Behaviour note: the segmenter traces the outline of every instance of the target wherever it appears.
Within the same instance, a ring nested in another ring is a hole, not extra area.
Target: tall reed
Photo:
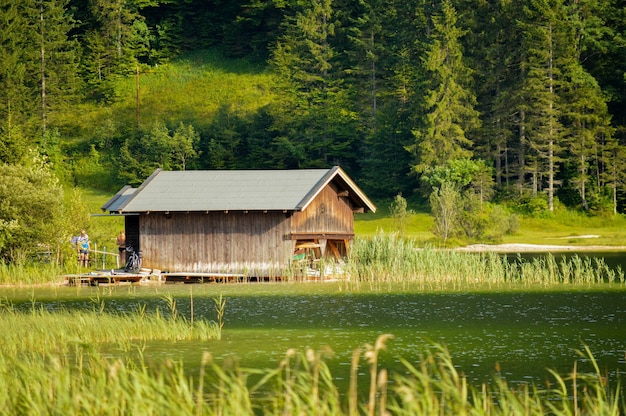
[[[124,350],[132,349],[138,343],[155,340],[168,341],[193,340],[214,340],[219,338],[221,330],[217,322],[196,319],[193,323],[174,314],[163,314],[157,309],[152,313],[148,313],[144,305],[137,305],[134,313],[104,312],[104,302],[96,298],[92,300],[94,306],[92,310],[66,310],[50,311],[38,306],[34,300],[31,309],[27,311],[18,310],[7,300],[0,301],[0,331],[3,335],[2,353],[7,354],[18,355],[25,351],[60,351],[77,344],[96,346],[106,343],[117,344]]]
[[[298,352],[290,349],[275,369],[243,369],[233,359],[218,365],[207,351],[202,356],[199,373],[191,377],[182,363],[169,360],[147,362],[142,356],[130,358],[106,358],[89,344],[77,344],[75,358],[48,348],[41,351],[25,351],[17,356],[0,349],[0,414],[120,415],[124,414],[233,415],[414,415],[621,415],[626,409],[621,385],[610,385],[587,348],[581,354],[581,359],[592,363],[593,371],[579,372],[576,362],[571,373],[566,375],[553,374],[553,388],[541,389],[531,385],[510,386],[505,379],[496,375],[492,382],[471,386],[464,375],[458,371],[445,347],[435,344],[425,352],[417,362],[403,361],[404,371],[388,374],[386,369],[379,368],[377,356],[385,347],[386,335],[381,335],[373,345],[359,349],[356,355],[363,357],[370,370],[360,376],[359,359],[353,359],[350,384],[367,383],[362,396],[354,389],[341,393],[326,362],[333,352],[329,350]]]
[[[20,262],[11,264],[7,264],[0,262],[0,285],[29,286],[43,284],[48,284],[53,282],[60,283],[64,268],[53,262],[49,263],[40,263],[32,264],[24,262]]]
[[[525,262],[520,259],[516,261],[509,261],[506,256],[494,252],[478,253],[470,253],[451,250],[441,250],[431,247],[421,248],[414,240],[401,238],[396,234],[380,233],[370,239],[358,239],[354,242],[348,261],[347,268],[350,284],[357,285],[367,283],[371,285],[389,282],[399,282],[410,283],[425,289],[469,288],[474,287],[499,287],[515,285],[594,284],[606,282],[624,284],[624,274],[620,267],[614,271],[601,259],[592,260],[587,257],[574,256],[570,259],[565,258],[557,259],[554,255],[548,254],[544,257]]]

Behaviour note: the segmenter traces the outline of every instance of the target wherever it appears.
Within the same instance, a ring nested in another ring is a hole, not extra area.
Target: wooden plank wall
[[[280,275],[282,268],[288,265],[293,252],[293,242],[284,237],[289,234],[289,220],[286,213],[278,212],[249,212],[211,212],[207,213],[173,213],[166,215],[162,213],[153,213],[141,216],[140,224],[141,244],[144,267],[166,271],[242,273],[248,276],[269,277]]]
[[[291,220],[291,228],[293,233],[354,233],[354,223],[353,210],[347,197],[338,196],[337,191],[331,183],[330,185],[324,188],[304,211],[294,213]]]

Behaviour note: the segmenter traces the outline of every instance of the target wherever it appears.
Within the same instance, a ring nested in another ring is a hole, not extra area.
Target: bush
[[[35,155],[29,166],[0,164],[0,259],[7,261],[25,261],[31,253],[39,251],[47,251],[56,245],[59,235],[59,221],[62,217],[63,209],[63,191],[58,181],[50,171],[44,160]]]
[[[491,205],[487,208],[488,212],[489,223],[486,232],[486,237],[493,241],[498,241],[505,235],[515,233],[519,227],[519,216],[510,212],[506,207],[499,205]]]

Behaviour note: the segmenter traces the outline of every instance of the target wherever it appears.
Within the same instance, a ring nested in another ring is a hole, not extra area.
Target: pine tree
[[[568,146],[568,157],[577,170],[573,181],[578,192],[583,209],[589,210],[588,191],[591,184],[599,192],[602,160],[598,160],[605,142],[612,142],[612,130],[605,98],[596,80],[582,65],[582,60],[586,51],[602,42],[605,34],[597,19],[599,7],[595,0],[583,0],[572,3],[567,9],[566,47],[564,48],[566,55],[563,60],[563,77],[559,84],[561,103],[561,120],[564,125]]]
[[[88,3],[89,11],[88,17],[89,23],[82,35],[82,40],[85,50],[83,66],[87,73],[88,84],[93,87],[92,94],[96,97],[110,98],[115,93],[107,81],[112,81],[116,76],[135,74],[141,56],[147,59],[150,34],[140,13],[141,7],[148,7],[152,2],[142,2],[142,0],[95,0]]]
[[[518,173],[519,147],[516,140],[517,122],[519,115],[517,93],[519,91],[520,31],[515,30],[516,21],[520,16],[520,8],[517,2],[479,2],[467,1],[464,7],[465,22],[468,32],[465,43],[474,73],[477,99],[477,110],[481,113],[482,125],[479,133],[474,135],[473,148],[475,156],[487,161],[491,161],[495,169],[495,181],[498,187],[513,185]]]
[[[73,20],[67,9],[69,0],[48,0],[40,2],[39,9],[39,26],[41,106],[40,111],[42,135],[46,135],[50,115],[69,108],[78,100],[81,87],[81,81],[78,74],[79,70],[78,63],[79,46],[77,42],[68,38],[68,35],[74,26]]]
[[[409,175],[411,158],[405,147],[412,142],[413,121],[417,118],[418,86],[420,82],[419,43],[414,36],[425,31],[423,21],[417,18],[415,2],[358,0],[356,6],[350,7],[352,23],[348,29],[349,38],[347,78],[353,99],[357,106],[363,138],[360,163],[361,172],[359,180],[371,195],[387,197],[391,194],[408,193],[413,190],[412,179]]]
[[[304,166],[319,167],[331,164],[340,164],[348,168],[355,165],[356,152],[354,140],[357,127],[357,120],[347,93],[342,87],[341,70],[338,64],[336,52],[332,42],[335,35],[335,27],[334,12],[331,0],[314,0],[309,4],[298,9],[293,16],[287,18],[282,36],[273,51],[272,64],[277,73],[281,84],[277,92],[280,97],[280,102],[274,109],[274,130],[279,132],[295,147],[303,146],[307,154],[307,160],[301,161]]]
[[[21,140],[30,137],[37,128],[36,117],[39,99],[37,95],[38,87],[38,61],[39,51],[36,47],[38,30],[36,24],[38,20],[33,19],[32,11],[37,9],[34,1],[15,2],[8,0],[0,0],[0,57],[0,129],[6,146],[13,142],[19,147],[15,148],[16,153],[20,154],[19,148],[23,149],[27,146]]]
[[[618,192],[626,190],[626,172],[623,168],[626,164],[626,147],[618,143],[614,138],[606,142],[602,148],[601,158],[604,168],[600,178],[603,185],[610,189],[612,202],[613,214],[618,214]]]
[[[527,166],[532,178],[533,193],[537,194],[543,187],[543,178],[546,177],[548,206],[549,211],[554,211],[555,178],[563,144],[563,129],[559,119],[557,85],[561,70],[560,64],[563,58],[563,36],[561,23],[565,17],[562,0],[530,0],[525,9],[526,22],[524,24],[524,59],[523,63],[525,76],[522,86],[522,92],[525,104],[521,107],[525,114],[524,129],[529,149]]]
[[[476,100],[470,87],[471,81],[471,70],[465,65],[460,40],[464,33],[457,27],[456,12],[449,0],[443,0],[440,14],[433,16],[433,27],[430,46],[424,58],[424,65],[430,80],[425,99],[425,120],[423,129],[414,131],[416,142],[408,148],[416,157],[415,171],[421,172],[426,168],[444,164],[448,160],[472,156],[472,142],[469,137],[470,131],[480,126],[479,114],[474,108]]]
[[[561,93],[563,116],[568,143],[568,156],[574,163],[577,173],[573,179],[579,194],[583,209],[588,210],[589,206],[587,197],[589,182],[599,183],[599,172],[592,167],[598,163],[599,149],[606,140],[610,140],[612,133],[607,107],[597,82],[576,62],[572,62],[570,66],[566,68],[565,76],[567,81]],[[595,175],[596,180],[592,181]]]

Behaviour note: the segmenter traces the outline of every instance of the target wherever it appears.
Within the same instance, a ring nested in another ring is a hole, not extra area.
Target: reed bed
[[[529,262],[518,261],[510,261],[503,255],[491,252],[481,253],[469,253],[450,250],[442,250],[431,247],[421,248],[414,240],[401,238],[396,234],[380,233],[370,239],[358,239],[354,242],[347,264],[347,269],[351,284],[358,285],[362,283],[378,284],[389,282],[400,282],[412,284],[424,289],[452,289],[482,287],[501,287],[525,285],[581,284],[588,285],[602,283],[624,284],[624,274],[620,267],[616,270],[611,268],[601,259],[592,259],[575,255],[571,258],[558,258],[550,254]]]
[[[45,284],[49,284],[53,282],[59,282],[60,277],[66,270],[54,262],[48,263],[36,263],[32,264],[25,262],[19,262],[11,264],[6,264],[0,261],[0,285],[25,286],[29,286]]]
[[[166,359],[161,362],[148,364],[143,358],[106,358],[87,345],[81,346],[86,352],[73,359],[50,351],[45,354],[30,352],[17,357],[2,350],[0,357],[0,414],[124,415],[129,414],[154,415],[170,414],[183,415],[400,415],[618,415],[625,410],[623,392],[619,385],[609,385],[587,349],[580,358],[593,362],[595,371],[585,373],[578,371],[576,362],[570,374],[563,376],[554,373],[553,388],[539,389],[528,385],[510,386],[505,379],[496,375],[491,383],[475,387],[468,384],[464,376],[457,371],[448,352],[443,346],[435,345],[424,353],[417,363],[404,362],[405,370],[400,374],[390,374],[378,365],[378,357],[390,335],[381,335],[373,345],[366,345],[353,353],[349,391],[341,392],[336,386],[326,361],[332,354],[331,350],[301,352],[289,350],[275,369],[243,369],[234,360],[218,365],[208,352],[203,353],[198,373],[191,377],[183,364]]]
[[[171,299],[164,298],[166,307],[162,310],[158,308],[153,312],[148,312],[145,306],[137,305],[133,313],[105,312],[104,302],[94,299],[94,307],[90,310],[65,310],[49,311],[37,305],[36,301],[32,300],[32,306],[29,311],[18,310],[7,300],[0,301],[0,333],[2,333],[2,353],[18,357],[25,352],[44,353],[54,351],[66,351],[77,346],[88,345],[94,348],[103,344],[112,344],[125,351],[135,349],[135,345],[148,341],[189,341],[194,340],[207,341],[220,339],[223,322],[218,314],[218,321],[210,321],[202,319],[190,320],[177,313],[176,306]],[[224,305],[220,303],[222,316]],[[215,302],[223,302],[221,298]]]

